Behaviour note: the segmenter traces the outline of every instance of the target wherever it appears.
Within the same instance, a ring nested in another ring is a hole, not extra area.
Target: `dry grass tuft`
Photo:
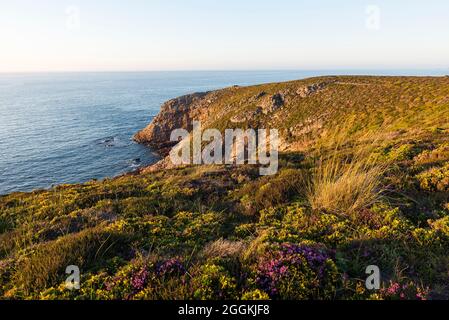
[[[350,136],[342,134],[340,130],[336,130],[335,136],[328,137],[328,142],[334,146],[331,156],[326,158],[321,157],[316,163],[314,170],[306,186],[307,198],[312,208],[316,211],[322,211],[340,214],[349,215],[361,210],[368,208],[383,199],[383,194],[385,190],[382,185],[382,179],[389,164],[379,162],[373,152],[376,146],[376,141],[380,138],[380,133],[372,133],[373,138],[364,136],[360,138],[359,143],[349,140]],[[351,144],[350,153],[345,152]]]
[[[246,248],[246,243],[239,241],[232,241],[220,239],[211,243],[210,243],[204,248],[203,252],[203,256],[207,258],[226,257],[239,257]]]
[[[341,162],[335,158],[333,158],[320,163],[312,177],[308,188],[307,197],[313,209],[319,211],[326,211],[339,214],[351,214],[362,209],[370,207],[381,200],[383,191],[381,179],[385,171],[384,167],[377,165],[369,165],[364,161],[357,160],[350,163]]]

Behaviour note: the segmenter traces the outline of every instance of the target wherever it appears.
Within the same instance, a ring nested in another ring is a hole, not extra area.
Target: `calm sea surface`
[[[275,71],[237,72],[159,72],[137,73],[64,73],[42,74],[0,74],[0,194],[44,188],[63,183],[77,183],[114,176],[152,163],[158,159],[148,148],[134,143],[131,139],[133,134],[147,125],[158,112],[161,104],[168,99],[193,92],[210,90],[233,85],[244,85],[291,80],[326,74],[392,74],[389,72]],[[438,71],[427,71],[420,74],[445,74]],[[416,74],[418,72],[394,72],[393,74]]]

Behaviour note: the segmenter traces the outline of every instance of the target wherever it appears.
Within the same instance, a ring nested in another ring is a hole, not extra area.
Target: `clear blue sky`
[[[449,0],[341,0],[271,0],[71,0],[0,0],[0,72],[23,71],[149,70],[290,69],[449,68]]]

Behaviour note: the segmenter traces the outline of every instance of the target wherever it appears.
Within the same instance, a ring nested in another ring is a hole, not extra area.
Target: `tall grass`
[[[370,165],[363,159],[352,160],[351,162],[341,161],[337,156],[330,159],[322,160],[312,176],[307,193],[308,200],[314,210],[325,211],[340,214],[351,214],[362,209],[367,208],[380,201],[382,197],[383,190],[381,180],[385,170],[384,166],[374,165]]]
[[[369,138],[367,135],[358,138],[358,142],[352,139],[347,126],[342,129],[337,129],[334,134],[326,136],[325,148],[329,150],[325,152],[318,151],[321,155],[315,163],[313,171],[306,185],[306,196],[312,208],[316,211],[321,211],[339,214],[350,215],[356,212],[369,207],[382,200],[385,189],[382,184],[382,179],[388,166],[386,163],[380,163],[374,155],[373,151],[380,136],[378,133],[371,133]],[[334,148],[329,152],[330,145]]]

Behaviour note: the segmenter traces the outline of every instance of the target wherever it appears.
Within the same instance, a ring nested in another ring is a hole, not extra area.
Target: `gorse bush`
[[[231,276],[225,268],[219,265],[213,264],[206,264],[200,268],[197,275],[193,278],[194,298],[197,299],[203,300],[224,299],[231,299],[237,295],[237,282],[235,278]]]
[[[422,189],[428,191],[432,191],[449,192],[449,164],[447,164],[441,168],[437,167],[428,170],[418,175],[417,178],[419,182]]]

